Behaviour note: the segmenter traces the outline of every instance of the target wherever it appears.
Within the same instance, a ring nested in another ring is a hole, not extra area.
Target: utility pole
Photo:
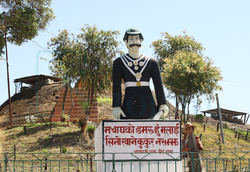
[[[218,95],[216,92],[216,97],[217,105],[218,113],[217,113],[219,118],[221,131],[222,143],[225,144],[224,139],[223,127],[222,123],[221,114],[219,103]]]
[[[7,43],[7,32],[6,25],[6,21],[4,18],[4,24],[5,40],[6,56],[6,62],[7,70],[7,74],[8,90],[9,104],[9,108],[10,122],[10,126],[12,126],[12,117],[11,106],[11,102],[10,89],[9,74],[9,69],[8,58]]]

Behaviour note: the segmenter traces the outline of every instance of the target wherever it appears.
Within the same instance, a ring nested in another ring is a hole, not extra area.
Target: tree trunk
[[[71,108],[68,114],[67,126],[68,124],[69,126],[70,116],[71,112],[74,106],[74,102],[72,98],[72,94],[70,85],[69,84],[70,90],[71,91],[69,91],[72,104]]]
[[[182,113],[184,117],[183,116],[184,120],[183,119],[185,125],[186,122],[186,118],[185,111],[185,105],[186,107],[185,102],[182,102]]]
[[[92,110],[93,99],[94,91],[94,87],[92,86],[93,87],[89,87],[88,92],[88,99],[87,97],[88,106],[85,111],[85,118],[87,122],[88,119],[90,114],[91,108]]]
[[[176,106],[175,119],[179,119],[178,108],[179,102],[178,101],[178,97],[176,95]]]
[[[189,119],[189,110],[190,100],[188,103],[188,109],[187,116],[187,120]],[[187,122],[187,121],[186,121],[186,122]]]
[[[65,91],[63,96],[62,109],[61,116],[61,120],[62,122],[62,118],[64,113],[64,106],[67,92],[68,88],[68,86],[66,83],[65,87]]]

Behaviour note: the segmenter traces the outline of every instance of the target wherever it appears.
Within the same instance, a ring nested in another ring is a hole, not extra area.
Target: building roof
[[[36,75],[25,77],[19,78],[14,80],[14,83],[20,82],[28,84],[35,85],[36,82],[39,81],[44,81],[45,79],[49,79],[54,81],[56,82],[62,80],[59,78],[47,75],[45,75],[39,74],[41,75]]]
[[[221,115],[235,116],[244,115],[248,114],[245,112],[241,112],[229,110],[221,108],[220,107]],[[216,109],[212,109],[203,111],[200,111],[204,113],[217,114],[218,112],[218,108],[214,108]]]

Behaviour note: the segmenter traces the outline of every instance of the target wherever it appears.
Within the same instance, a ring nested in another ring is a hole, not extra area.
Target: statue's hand
[[[112,113],[113,118],[116,119],[120,119],[120,115],[124,116],[122,117],[126,117],[126,116],[123,111],[122,111],[120,107],[114,107]]]
[[[167,105],[165,104],[161,105],[159,108],[159,112],[162,111],[163,111],[163,114],[160,116],[166,117],[168,115],[169,109]]]

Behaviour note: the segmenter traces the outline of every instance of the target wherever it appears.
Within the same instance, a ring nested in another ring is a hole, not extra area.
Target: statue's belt
[[[149,82],[145,81],[141,81],[137,82],[125,82],[125,88],[130,87],[144,86],[149,86]]]

